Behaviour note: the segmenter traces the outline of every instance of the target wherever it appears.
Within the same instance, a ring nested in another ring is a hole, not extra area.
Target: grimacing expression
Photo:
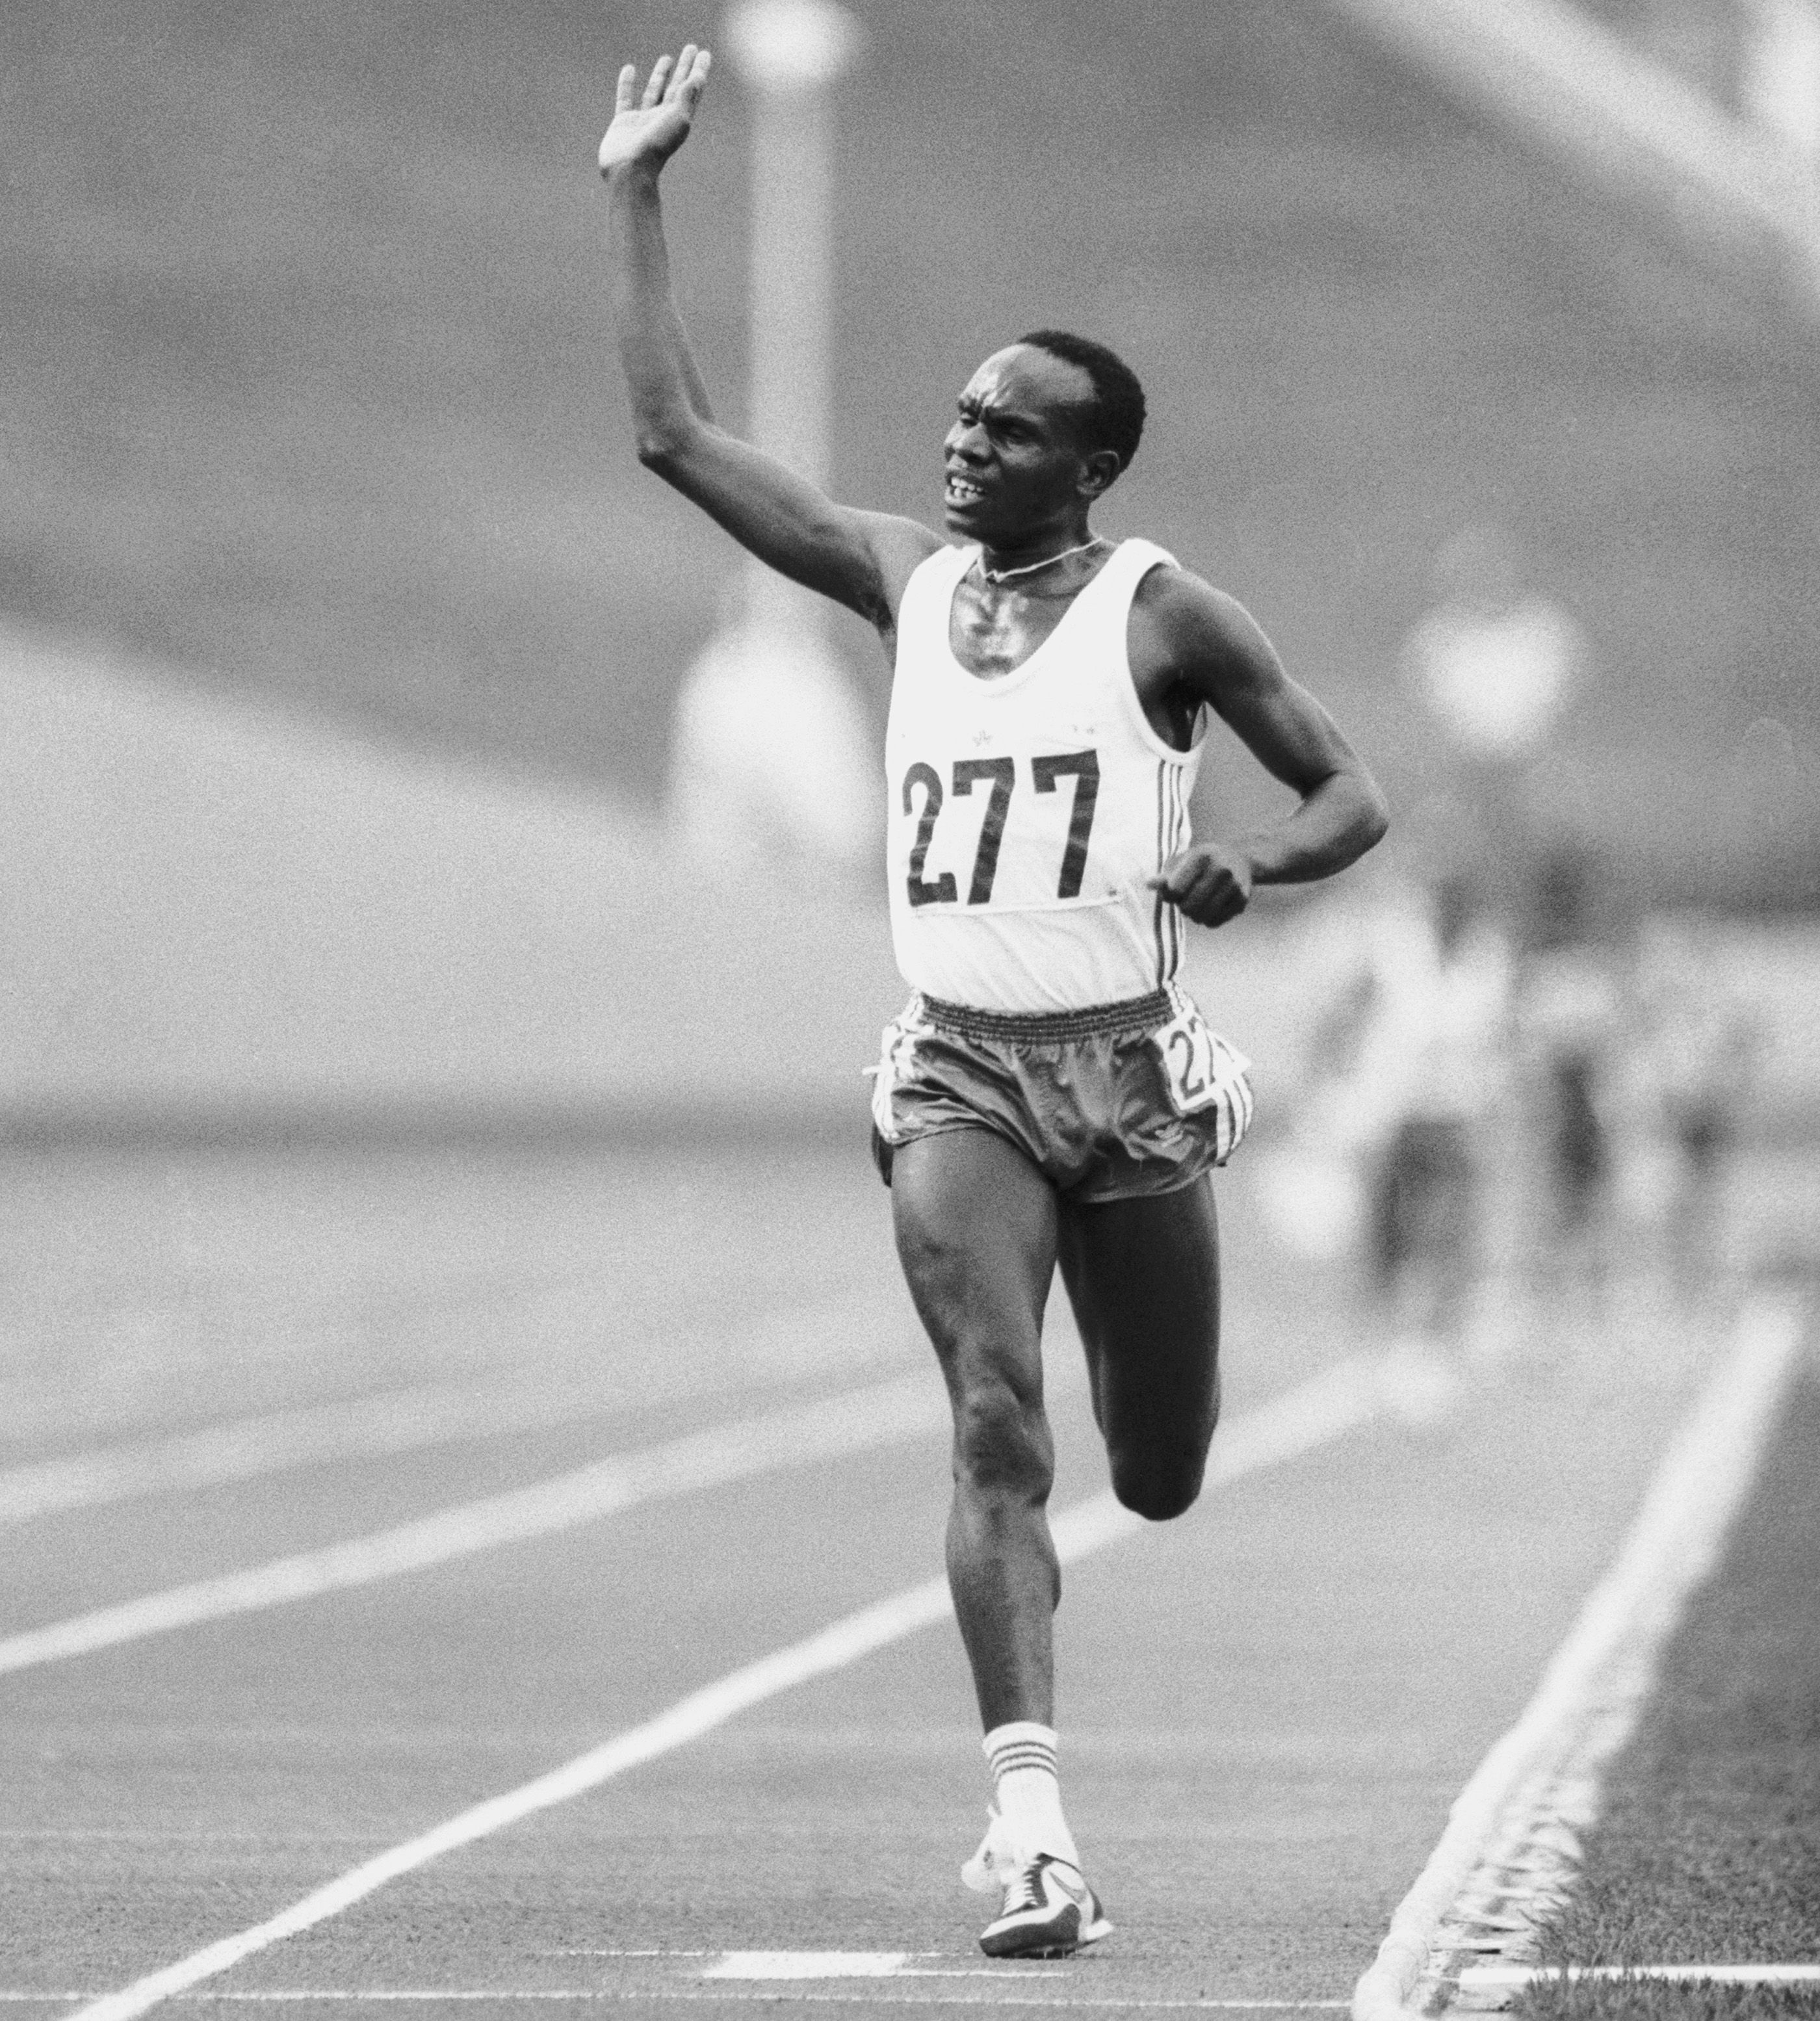
[[[1089,455],[1079,437],[1079,411],[1094,399],[1093,381],[1083,368],[1033,346],[1012,345],[987,359],[959,398],[959,417],[945,440],[945,517],[950,532],[994,547],[1014,546],[1070,519],[1082,504],[1103,492],[1117,472],[1117,458],[1109,451]]]

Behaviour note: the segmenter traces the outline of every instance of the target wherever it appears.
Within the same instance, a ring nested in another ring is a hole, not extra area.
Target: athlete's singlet
[[[959,665],[949,646],[952,595],[979,548],[943,548],[915,570],[902,599],[886,748],[889,875],[896,960],[912,987],[946,1002],[1012,1014],[1068,1010],[1143,996],[1174,978],[1181,955],[1181,916],[1145,883],[1189,840],[1188,803],[1203,747],[1178,752],[1159,737],[1145,718],[1134,686],[1126,645],[1129,609],[1142,577],[1174,558],[1151,542],[1123,541],[1028,660],[1006,676],[982,679]]]

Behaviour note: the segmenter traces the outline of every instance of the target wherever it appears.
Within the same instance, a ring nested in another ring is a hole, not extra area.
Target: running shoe
[[[1108,1935],[1113,1928],[1098,1900],[1075,1865],[1050,1854],[1026,1855],[1012,1842],[999,1815],[992,1812],[988,1831],[977,1853],[961,1870],[963,1883],[978,1893],[1003,1890],[1001,1911],[979,1935],[980,1948],[989,1957],[1012,1958],[1053,1958],[1068,1956]]]

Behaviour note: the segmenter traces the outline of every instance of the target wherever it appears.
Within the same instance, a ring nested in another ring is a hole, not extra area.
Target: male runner
[[[1086,1347],[1094,1407],[1120,1500],[1153,1520],[1182,1513],[1198,1495],[1218,1409],[1218,1264],[1210,1168],[1229,1156],[1251,1112],[1243,1061],[1207,1029],[1177,984],[1183,916],[1216,927],[1243,912],[1256,884],[1315,879],[1345,868],[1381,836],[1387,820],[1378,788],[1318,702],[1290,680],[1250,616],[1149,543],[1097,538],[1089,514],[1138,446],[1144,398],[1130,371],[1104,348],[1057,332],[1038,333],[991,356],[969,382],[945,446],[946,541],[918,523],[848,508],[716,425],[672,299],[658,195],[659,171],[686,137],[709,70],[705,49],[658,60],[641,94],[628,65],[599,158],[607,183],[614,309],[641,459],[768,564],[869,619],[895,665],[887,755],[894,929],[900,964],[917,994],[886,1033],[872,1110],[903,1268],[948,1385],[956,1427],[948,1573],[984,1724],[997,1807],[964,1878],[1003,1897],[981,1946],[999,1957],[1065,1955],[1112,1928],[1082,1874],[1055,1778],[1051,1630],[1060,1576],[1046,1516],[1053,1446],[1043,1406],[1040,1320],[1058,1262]],[[1280,825],[1236,841],[1190,846],[1187,818],[1204,709],[1212,709],[1301,800]]]

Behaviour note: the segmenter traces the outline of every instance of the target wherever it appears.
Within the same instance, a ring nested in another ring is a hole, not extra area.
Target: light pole
[[[753,94],[751,260],[749,288],[750,428],[756,445],[792,464],[818,485],[828,482],[831,370],[831,86],[857,53],[857,32],[850,18],[833,0],[744,0],[727,18],[730,54]],[[760,572],[767,584],[778,581],[770,571]]]
[[[876,762],[868,721],[828,643],[821,601],[754,561],[748,565],[738,617],[712,642],[686,679],[678,704],[671,815],[686,847],[724,861],[792,856],[813,864],[849,868],[863,860],[874,841]],[[724,43],[752,100],[748,432],[755,443],[823,486],[828,482],[832,378],[832,86],[857,54],[858,29],[835,0],[741,0],[726,20]]]

